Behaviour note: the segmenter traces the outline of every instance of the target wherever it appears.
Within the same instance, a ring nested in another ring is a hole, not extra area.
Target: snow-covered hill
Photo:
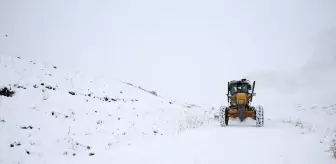
[[[69,70],[65,70],[49,63],[42,61],[29,60],[24,58],[2,55],[0,63],[0,86],[2,90],[0,98],[0,164],[15,163],[64,163],[60,161],[71,161],[75,159],[83,160],[117,148],[121,146],[132,146],[134,142],[172,134],[179,134],[187,129],[197,127],[203,124],[205,108],[191,104],[181,103],[163,98],[154,91],[150,91],[135,85],[107,78],[113,75],[113,70],[105,78],[99,78],[80,72],[73,72]],[[13,95],[9,94],[14,91]]]
[[[240,164],[245,163],[257,164],[276,163],[305,163],[309,164],[322,163],[327,164],[336,162],[332,155],[336,150],[336,104],[330,104],[319,106],[313,106],[306,102],[292,102],[290,97],[282,95],[265,96],[260,85],[261,96],[255,98],[259,102],[264,102],[265,107],[265,127],[256,128],[253,120],[248,120],[241,124],[234,120],[230,121],[228,127],[222,128],[212,115],[218,110],[165,99],[157,93],[129,83],[110,78],[114,72],[104,78],[63,69],[46,62],[2,55],[0,69],[1,78],[0,115],[0,164],[15,163],[27,164],[46,163],[170,163],[218,163],[227,162]]]
[[[331,104],[311,106],[312,102],[291,101],[291,97],[269,92],[263,96],[267,92],[262,92],[263,87],[259,85],[261,93],[256,97],[257,103],[262,102],[265,107],[265,128],[256,128],[253,120],[248,120],[241,124],[234,120],[230,121],[228,127],[222,128],[212,115],[218,110],[166,99],[159,94],[136,85],[110,78],[113,74],[102,77],[97,77],[77,71],[65,70],[47,62],[2,55],[0,65],[1,82],[0,111],[0,164],[15,163],[106,163],[219,163],[225,161],[232,163],[305,163],[309,164],[320,163],[328,164],[336,162],[332,154],[336,152],[336,104]],[[242,154],[247,158],[240,158]]]

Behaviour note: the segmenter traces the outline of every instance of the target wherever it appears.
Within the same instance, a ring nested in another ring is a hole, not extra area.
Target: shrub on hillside
[[[198,117],[194,116],[190,116],[185,119],[187,120],[180,120],[179,123],[179,128],[178,132],[182,132],[187,130],[189,129],[193,129],[201,127],[204,123],[205,121],[202,119]]]
[[[8,87],[3,87],[5,88],[0,88],[0,94],[1,96],[12,97],[15,93],[15,91],[11,91],[13,90],[6,88]]]
[[[336,159],[336,139],[334,139],[331,141],[332,143],[329,149],[333,154],[333,155]]]
[[[204,115],[192,116],[190,115],[185,118],[185,120],[180,120],[179,122],[179,126],[178,133],[183,132],[187,130],[199,128],[206,124],[209,124],[211,120],[214,120],[213,115],[214,115],[212,110],[208,111],[206,111],[202,114]]]
[[[159,96],[158,95],[155,91],[149,91],[149,93],[155,96]]]

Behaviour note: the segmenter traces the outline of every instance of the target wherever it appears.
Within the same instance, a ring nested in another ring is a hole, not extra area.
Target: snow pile
[[[191,127],[185,125],[190,123],[191,118],[196,118],[202,123],[205,109],[199,106],[167,100],[161,97],[154,91],[149,91],[131,84],[126,84],[117,80],[109,80],[87,75],[80,72],[72,72],[44,62],[26,60],[19,57],[15,58],[3,55],[0,62],[0,73],[1,77],[0,86],[1,90],[0,103],[0,155],[0,163],[50,163],[63,160],[70,161],[76,158],[86,159],[95,156],[103,151],[109,151],[122,146],[130,146],[135,142],[169,134],[177,134],[189,128],[195,128],[200,126]]]
[[[301,134],[309,133],[314,134],[317,138],[317,140],[311,142],[319,142],[324,145],[325,152],[330,152],[335,155],[335,151],[336,145],[335,147],[336,133],[336,104],[320,106],[305,106],[300,104],[296,106],[296,110],[293,110],[289,116],[282,118],[282,122],[288,123],[293,125],[301,129]]]

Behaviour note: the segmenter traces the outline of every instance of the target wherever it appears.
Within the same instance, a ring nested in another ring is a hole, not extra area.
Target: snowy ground
[[[273,163],[277,164],[298,163],[305,163],[309,164],[322,163],[334,163],[329,155],[323,152],[322,146],[317,142],[317,138],[311,134],[304,135],[299,133],[296,129],[282,125],[277,122],[269,121],[267,126],[263,128],[257,128],[249,126],[231,126],[223,129],[215,125],[211,128],[192,131],[176,137],[167,137],[154,142],[146,142],[133,147],[121,149],[99,160],[99,155],[95,160],[103,163],[107,161],[113,161],[117,163],[161,163],[202,164],[210,163],[214,164],[227,163],[238,164],[245,163],[260,164]],[[133,158],[126,158],[131,156]]]
[[[265,127],[257,128],[251,119],[242,124],[230,120],[228,127],[222,128],[217,121],[212,119],[212,112],[210,108],[168,100],[139,87],[108,78],[99,78],[80,72],[72,72],[42,61],[37,61],[20,58],[15,58],[3,55],[0,62],[1,88],[9,87],[16,92],[12,97],[0,96],[0,164],[14,163],[27,164],[50,163],[133,163],[166,163],[183,164],[220,163],[281,164],[315,164],[320,163],[327,164],[336,162],[331,152],[327,151],[330,147],[332,139],[336,137],[336,104],[331,104],[316,106],[311,106],[288,104],[276,106],[270,98],[269,104],[265,104]]]

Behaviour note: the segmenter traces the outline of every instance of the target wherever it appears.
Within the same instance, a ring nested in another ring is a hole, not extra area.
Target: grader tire
[[[228,124],[228,119],[226,119],[227,115],[226,111],[227,112],[226,108],[227,109],[225,106],[222,106],[220,109],[219,116],[220,126],[222,127],[226,127]]]
[[[259,127],[263,127],[264,125],[264,110],[262,106],[258,106],[254,109],[256,109],[256,126]]]

